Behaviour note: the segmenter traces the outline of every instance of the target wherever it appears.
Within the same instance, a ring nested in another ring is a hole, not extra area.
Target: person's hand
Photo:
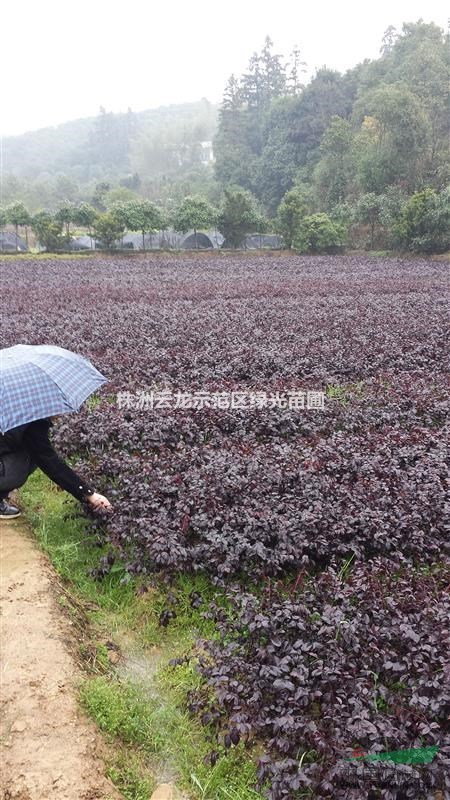
[[[86,501],[94,510],[105,509],[111,512],[112,508],[110,503],[107,498],[99,493],[94,493],[85,497]]]

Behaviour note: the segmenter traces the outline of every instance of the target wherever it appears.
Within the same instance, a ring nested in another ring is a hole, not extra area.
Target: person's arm
[[[63,459],[58,456],[49,439],[49,429],[52,424],[49,420],[44,419],[31,422],[23,434],[23,442],[35,464],[52,480],[64,490],[68,492],[81,502],[85,501],[96,507],[101,506],[110,507],[109,502],[95,491],[92,487],[80,478]]]

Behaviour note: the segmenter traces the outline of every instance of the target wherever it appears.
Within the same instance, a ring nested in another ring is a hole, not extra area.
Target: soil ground
[[[1,709],[0,730],[0,800],[118,800],[121,796],[107,777],[102,757],[105,746],[94,724],[79,709],[76,697],[76,682],[81,678],[81,671],[73,656],[75,635],[72,624],[57,602],[53,569],[45,556],[38,548],[21,518],[13,521],[0,520],[0,645],[1,649],[0,696]]]

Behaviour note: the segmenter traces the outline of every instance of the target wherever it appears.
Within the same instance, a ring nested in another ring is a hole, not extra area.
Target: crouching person
[[[54,482],[81,502],[85,502],[93,509],[112,509],[110,502],[79,477],[64,460],[58,456],[49,439],[49,431],[53,423],[51,418],[44,418],[16,427],[0,435],[0,518],[7,519],[19,517],[20,509],[8,502],[9,493],[23,485],[31,473],[38,467]]]

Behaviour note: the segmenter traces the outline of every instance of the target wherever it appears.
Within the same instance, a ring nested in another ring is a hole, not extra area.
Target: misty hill
[[[138,172],[144,167],[147,175],[151,176],[186,162],[201,142],[212,140],[216,129],[218,108],[204,98],[198,102],[166,106],[140,112],[112,113],[102,108],[98,116],[73,120],[60,125],[5,138],[3,145],[3,167],[10,184],[15,182],[14,178],[20,181],[50,181],[59,175],[64,175],[82,185],[94,181],[118,178]]]

